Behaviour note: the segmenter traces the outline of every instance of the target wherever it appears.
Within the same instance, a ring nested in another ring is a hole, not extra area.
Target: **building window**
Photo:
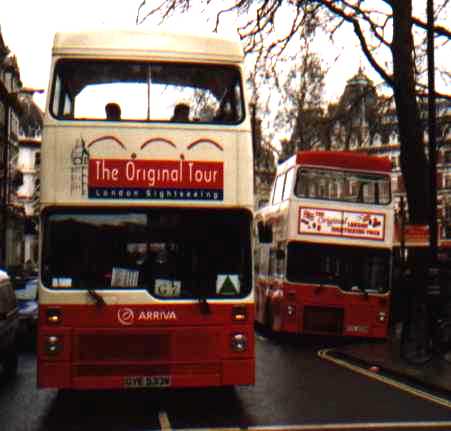
[[[449,151],[445,151],[444,156],[444,163],[451,163],[451,150],[447,150]]]
[[[41,167],[40,166],[41,158],[40,156],[40,152],[37,152],[35,155],[35,168]]]

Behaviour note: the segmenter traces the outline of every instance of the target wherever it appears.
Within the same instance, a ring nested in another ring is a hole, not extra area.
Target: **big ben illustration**
[[[74,147],[71,153],[71,194],[77,194],[81,196],[87,196],[88,188],[88,179],[89,157],[89,153],[86,148],[84,139],[81,137],[77,139]]]

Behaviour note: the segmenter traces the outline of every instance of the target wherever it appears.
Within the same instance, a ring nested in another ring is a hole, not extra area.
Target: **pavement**
[[[451,353],[434,355],[427,363],[419,365],[412,365],[402,358],[400,351],[400,328],[394,328],[393,333],[387,340],[377,341],[363,341],[321,351],[320,356],[338,364],[357,370],[363,370],[368,375],[373,374],[384,377],[398,383],[429,394],[433,397],[437,397],[444,400],[446,405],[451,408]]]

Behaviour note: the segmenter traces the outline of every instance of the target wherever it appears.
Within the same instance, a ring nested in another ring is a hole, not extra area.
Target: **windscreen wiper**
[[[94,299],[95,302],[97,307],[102,307],[106,305],[104,298],[93,289],[92,288],[88,288],[87,291],[90,297]]]
[[[366,298],[368,298],[368,293],[365,288],[361,283],[355,285],[358,289],[363,295]]]
[[[196,280],[195,296],[198,301],[201,313],[202,314],[211,314],[211,310],[206,296],[202,292],[201,286],[199,280]]]
[[[211,310],[208,302],[206,297],[202,296],[199,296],[198,298],[201,314],[211,314]]]

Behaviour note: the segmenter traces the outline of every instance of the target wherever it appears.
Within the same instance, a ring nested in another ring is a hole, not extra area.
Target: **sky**
[[[147,20],[140,26],[136,27],[136,13],[141,0],[0,0],[0,27],[4,42],[16,57],[19,65],[23,86],[47,90],[48,85],[52,43],[55,31],[76,31],[112,28],[150,30],[154,28],[156,21]],[[376,84],[381,81],[378,75],[373,71],[364,58],[352,31],[348,26],[339,37],[340,43],[332,47],[326,36],[317,39],[317,50],[329,71],[326,77],[325,94],[325,101],[336,101],[343,91],[346,83],[357,71],[361,65],[364,71]],[[211,31],[215,21],[204,14],[192,13],[174,18],[165,25],[181,31],[192,31],[194,22],[196,30]],[[222,28],[229,33],[231,28],[236,28],[233,16],[225,16]],[[35,94],[34,99],[40,107],[44,108],[46,94]]]

